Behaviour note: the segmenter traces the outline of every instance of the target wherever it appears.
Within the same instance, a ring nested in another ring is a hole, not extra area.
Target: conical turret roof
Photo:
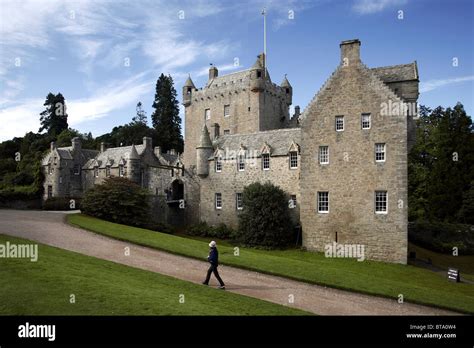
[[[198,146],[198,148],[211,148],[213,147],[212,142],[210,138],[209,132],[207,127],[204,123],[204,125],[202,129],[200,140]]]
[[[129,156],[129,159],[132,160],[140,159],[140,158],[137,151],[135,147],[135,145],[132,145]]]
[[[195,88],[195,86],[190,76],[191,75],[189,75],[184,85],[184,87],[191,87]]]
[[[291,85],[288,80],[286,74],[285,75],[285,76],[281,84],[281,87],[291,87]]]

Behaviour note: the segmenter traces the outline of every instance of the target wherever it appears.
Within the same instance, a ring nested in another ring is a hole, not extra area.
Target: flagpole
[[[263,24],[264,34],[264,57],[263,61],[264,75],[266,78],[266,61],[267,57],[266,46],[266,10],[267,9],[263,8],[262,14],[264,18]]]

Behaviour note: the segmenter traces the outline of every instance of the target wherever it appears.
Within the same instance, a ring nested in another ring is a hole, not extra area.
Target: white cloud
[[[470,75],[470,76],[461,77],[445,79],[438,79],[430,80],[425,82],[421,82],[420,91],[421,92],[428,92],[448,85],[469,81],[474,81],[474,75]]]
[[[360,14],[371,14],[383,11],[384,9],[405,4],[408,0],[356,0],[353,6],[354,11]]]
[[[23,136],[25,133],[30,131],[37,132],[40,126],[39,118],[39,114],[43,109],[44,99],[29,99],[17,104],[0,110],[0,141],[4,141],[15,136]]]

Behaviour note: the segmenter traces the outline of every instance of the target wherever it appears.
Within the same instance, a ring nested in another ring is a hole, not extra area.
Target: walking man
[[[214,273],[214,275],[220,284],[219,289],[221,289],[225,290],[225,285],[219,274],[217,269],[218,267],[218,252],[215,241],[211,241],[209,244],[210,249],[209,254],[207,258],[210,264],[205,281],[201,284],[207,285],[209,284],[210,276],[211,278],[211,273]]]

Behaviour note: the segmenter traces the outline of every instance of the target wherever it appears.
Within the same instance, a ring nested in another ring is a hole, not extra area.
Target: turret
[[[256,92],[262,92],[264,89],[265,84],[264,75],[263,59],[263,54],[259,55],[257,60],[251,68],[250,77],[250,87],[251,91]]]
[[[196,165],[197,175],[204,177],[209,174],[209,164],[208,159],[213,153],[213,146],[210,137],[209,132],[205,124],[202,129],[200,140],[196,149],[196,154],[197,158]]]
[[[281,86],[285,93],[285,98],[287,105],[291,105],[292,103],[292,91],[293,93],[292,87],[287,78],[286,73],[285,76],[281,84]]]
[[[183,87],[182,96],[183,94],[183,105],[186,107],[190,105],[192,100],[192,93],[196,88],[190,76],[189,75]]]
[[[216,67],[213,65],[212,64],[209,70],[209,82],[215,78],[218,77],[218,71],[217,67]]]
[[[130,180],[138,184],[141,184],[140,171],[140,158],[136,149],[134,145],[132,145],[129,155],[128,160],[128,168],[127,175]]]

